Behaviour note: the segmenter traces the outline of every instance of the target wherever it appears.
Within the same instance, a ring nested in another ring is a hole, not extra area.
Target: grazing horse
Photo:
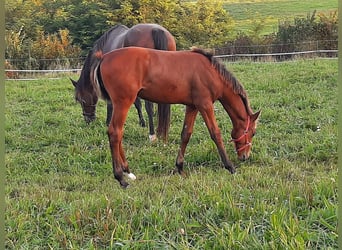
[[[91,84],[94,67],[97,64],[98,60],[95,56],[99,51],[106,53],[118,48],[133,46],[162,50],[176,50],[176,44],[174,39],[170,32],[160,25],[154,24],[138,24],[130,28],[123,25],[116,25],[101,36],[95,43],[92,49],[88,54],[83,67],[78,81],[71,80],[77,92],[84,92],[82,95],[82,99],[78,100],[81,104],[84,118],[87,123],[93,121],[96,117],[96,105],[98,97]],[[153,103],[145,100],[145,108],[147,112],[149,120],[149,137],[152,142],[156,137],[154,130],[153,117]],[[145,127],[145,122],[141,110],[141,102],[139,97],[137,97],[134,103],[138,112],[140,124],[141,126]],[[107,103],[107,116],[106,123],[108,125],[112,116],[113,108],[110,99]],[[162,104],[158,106],[158,114],[162,112],[170,112],[170,104]],[[160,134],[159,124],[157,130],[158,135],[165,138],[166,136]]]
[[[250,107],[246,92],[237,79],[211,54],[199,49],[193,49],[189,51],[164,51],[133,47],[119,49],[105,54],[98,53],[97,55],[101,60],[95,70],[94,88],[102,98],[109,100],[113,103],[114,110],[108,130],[108,134],[111,151],[114,176],[119,182],[122,187],[127,187],[128,183],[124,179],[124,174],[128,174],[128,178],[135,179],[135,175],[130,172],[122,144],[124,124],[130,107],[134,102],[136,96],[158,103],[182,104],[186,105],[185,117],[181,137],[181,143],[176,162],[176,171],[184,176],[183,166],[185,150],[193,130],[196,115],[200,112],[209,131],[211,138],[215,143],[224,166],[230,173],[235,173],[235,167],[229,159],[225,150],[224,143],[214,113],[214,107],[213,103],[217,100],[221,103],[231,119],[233,126],[231,134],[239,160],[246,160],[250,155],[252,140],[256,130],[256,125],[260,112],[253,113]],[[76,92],[76,98],[82,98],[82,92]]]

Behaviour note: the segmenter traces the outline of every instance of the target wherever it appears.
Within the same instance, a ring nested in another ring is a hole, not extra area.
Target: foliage
[[[44,35],[43,31],[39,31],[37,35],[37,39],[31,42],[25,39],[25,35],[22,35],[23,29],[18,32],[7,32],[5,38],[7,46],[6,49],[6,58],[14,58],[15,68],[29,69],[33,68],[38,69],[57,68],[56,60],[61,59],[69,59],[58,66],[70,67],[71,59],[80,55],[80,48],[72,45],[68,30],[61,30],[57,33]],[[36,59],[45,59],[38,61]]]
[[[5,3],[5,29],[7,33],[13,32],[17,32],[21,31],[21,33],[25,33],[29,38],[34,37],[35,29],[35,25],[32,23],[37,19],[31,18],[35,12],[33,11],[34,5],[31,1],[26,1],[6,0]],[[24,28],[24,32],[23,31]]]
[[[263,22],[263,27],[262,34],[266,35],[277,31],[279,22],[285,20],[292,20],[297,17],[298,18],[306,17],[307,13],[311,13],[316,10],[317,12],[326,14],[331,11],[338,9],[338,1],[334,0],[327,0],[323,1],[319,0],[300,0],[302,1],[294,0],[250,0],[246,1],[232,0],[224,2],[224,7],[235,21],[239,32],[243,32],[249,34],[256,22]]]
[[[183,4],[182,16],[187,17],[180,20],[178,24],[178,33],[176,33],[177,40],[184,41],[185,46],[182,47],[201,46],[207,48],[214,47],[224,43],[226,41],[233,38],[235,34],[234,29],[234,22],[223,8],[223,1],[214,1],[200,0],[193,4]]]
[[[60,58],[65,51],[71,51],[70,57],[80,50],[80,56],[85,56],[96,40],[113,25],[120,23],[130,26],[143,22],[158,23],[170,30],[176,40],[178,49],[187,49],[192,46],[215,48],[218,53],[257,53],[290,52],[302,49],[302,45],[297,44],[311,40],[325,40],[320,45],[319,49],[333,49],[337,47],[337,11],[329,12],[327,10],[333,9],[336,3],[329,1],[322,6],[321,1],[304,0],[299,4],[294,4],[294,0],[245,3],[228,2],[221,0],[212,1],[208,0],[191,1],[169,0],[164,1],[154,0],[105,0],[101,1],[85,0],[57,0],[53,1],[43,0],[26,1],[8,0],[5,4],[6,30],[6,58],[17,68],[25,69],[37,66],[48,69],[49,65],[42,66],[37,60],[37,56],[48,55],[54,55]],[[45,43],[50,39],[60,38],[60,30],[67,32],[70,46],[62,49],[59,55],[55,50],[56,46],[44,49],[44,53],[38,50],[39,46]],[[302,13],[309,9],[311,5],[321,11],[317,15],[315,11],[306,17],[296,16],[298,12]],[[278,28],[265,33],[268,29],[269,22],[278,22]],[[23,59],[30,60],[19,64],[12,61]],[[248,30],[241,25],[242,21],[248,23]],[[275,6],[280,6],[279,13],[274,13]],[[273,45],[289,43],[292,45]]]
[[[168,144],[158,141],[152,144],[148,141],[148,129],[139,127],[136,111],[131,108],[125,127],[124,146],[131,169],[139,178],[126,190],[121,189],[112,174],[111,161],[105,123],[105,102],[101,101],[97,109],[98,120],[87,126],[83,120],[81,108],[74,100],[73,87],[67,77],[58,80],[6,81],[5,126],[6,211],[5,215],[6,249],[244,249],[337,249],[337,125],[338,103],[337,83],[338,65],[337,60],[317,60],[295,61],[283,63],[262,63],[240,62],[228,66],[246,88],[253,110],[262,109],[256,136],[253,141],[252,157],[248,162],[238,163],[232,144],[226,144],[227,152],[233,162],[240,165],[235,175],[229,174],[222,166],[216,149],[200,116],[197,119],[185,158],[186,178],[171,174],[178,149],[184,113],[183,105],[172,105],[171,127]],[[215,113],[223,135],[228,142],[232,125],[221,105],[217,102]]]
[[[217,45],[225,41],[228,37],[232,37],[232,31],[234,24],[232,20],[222,6],[224,3],[220,0],[213,1],[205,0],[198,1],[194,3],[180,2],[176,0],[161,1],[155,0],[145,0],[141,1],[133,0],[103,1],[95,1],[89,0],[79,1],[75,0],[71,1],[59,0],[54,1],[38,0],[29,5],[25,1],[21,2],[11,0],[6,3],[6,32],[12,32],[19,29],[22,29],[29,47],[33,41],[42,40],[42,34],[54,36],[58,34],[59,30],[68,30],[73,44],[79,46],[82,50],[82,55],[86,54],[97,38],[113,25],[120,23],[130,26],[138,23],[145,22],[158,23],[170,30],[176,38],[178,49],[187,48],[193,45],[200,45],[208,47]],[[28,48],[23,47],[23,51],[28,54]],[[29,18],[34,15],[36,18]]]
[[[109,0],[101,1],[85,0],[81,1],[77,0],[68,1],[64,8],[67,14],[64,21],[64,25],[70,32],[71,37],[73,38],[74,44],[77,44],[82,50],[82,55],[87,55],[88,51],[92,47],[94,42],[106,31],[111,27],[109,19],[115,9],[118,8],[118,4],[114,1]]]
[[[31,56],[34,58],[55,59],[62,58],[71,58],[79,56],[80,52],[80,49],[71,45],[71,43],[69,40],[69,30],[59,30],[58,34],[48,35],[44,35],[41,31],[39,40],[33,42],[32,47],[32,51],[34,52]]]
[[[6,58],[20,58],[22,57],[24,53],[25,44],[25,36],[23,31],[23,27],[21,27],[18,32],[11,30],[13,31],[7,31],[5,35],[6,48],[5,52]]]
[[[135,1],[137,0],[122,0],[120,3],[120,8],[115,11],[110,20],[112,24],[119,22],[123,23],[129,26],[142,22],[153,23],[157,23],[169,29],[176,39],[178,49],[188,48],[195,45],[210,47],[221,44],[228,38],[233,36],[234,22],[223,8],[223,1],[219,0],[214,1],[204,0],[193,2],[184,2],[172,0],[165,1],[151,0]]]
[[[329,40],[337,40],[337,34],[338,18],[337,11],[331,12],[327,15],[323,13],[319,13],[317,17],[315,10],[312,14],[308,14],[306,18],[295,18],[293,23],[286,21],[279,24],[279,30],[277,34],[277,41],[281,43],[296,43],[304,41]]]
[[[260,30],[264,29],[262,22],[257,22],[252,30],[247,34],[241,31],[235,39],[227,42],[225,46],[217,48],[218,53],[230,54],[247,53],[273,53],[325,49],[337,49],[338,21],[337,11],[332,11],[327,14],[321,13],[316,14],[315,10],[312,14],[308,14],[305,18],[301,17],[297,17],[292,20],[290,20],[279,22],[279,26],[278,31],[267,35],[261,35]]]

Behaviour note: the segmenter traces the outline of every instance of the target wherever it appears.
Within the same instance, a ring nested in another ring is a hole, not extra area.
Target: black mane
[[[90,70],[92,63],[92,58],[93,50],[90,50],[84,62],[84,64],[82,68],[79,80],[78,79],[79,85],[78,83],[77,88],[83,88],[87,81],[89,81],[86,79],[90,79]]]
[[[119,24],[117,24],[110,29],[105,32],[94,44],[92,48],[88,53],[83,65],[77,87],[79,89],[90,88],[92,87],[91,82],[92,77],[92,73],[94,70],[95,66],[99,60],[99,59],[94,56],[95,53],[102,50],[106,43],[110,37],[111,32],[118,29],[127,29],[127,27],[123,25]]]
[[[94,53],[95,52],[101,50],[103,48],[107,41],[110,36],[111,32],[117,29],[121,29],[126,30],[129,28],[124,25],[120,24],[117,24],[110,29],[105,32],[99,39],[95,41],[93,48]]]
[[[231,72],[229,72],[227,68],[216,58],[214,56],[212,53],[199,48],[192,48],[191,51],[197,53],[201,54],[207,58],[211,63],[212,65],[216,70],[222,77],[227,84],[231,84],[233,89],[234,93],[239,94],[242,99],[242,100],[246,107],[246,109],[249,113],[249,105],[246,92],[242,85]]]

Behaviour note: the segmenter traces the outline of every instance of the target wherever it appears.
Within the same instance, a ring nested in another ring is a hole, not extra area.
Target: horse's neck
[[[124,47],[125,38],[127,33],[127,30],[122,30],[119,32],[114,32],[110,34],[107,40],[104,44],[102,50],[105,53],[112,51],[112,50]]]
[[[89,51],[88,55],[87,56],[81,71],[80,76],[79,83],[83,85],[84,86],[90,84],[90,75],[91,63],[92,51]]]
[[[242,125],[243,124],[244,124],[247,119],[248,115],[247,109],[240,95],[236,94],[231,91],[230,92],[226,91],[223,96],[223,97],[220,101],[228,114],[233,124],[233,127],[237,127]]]

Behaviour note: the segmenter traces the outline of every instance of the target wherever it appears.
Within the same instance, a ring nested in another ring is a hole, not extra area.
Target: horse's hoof
[[[183,177],[185,177],[183,178],[187,177],[187,175],[185,171],[181,171],[179,174]]]
[[[173,174],[178,174],[182,176],[182,177],[186,177],[187,176],[185,172],[186,171],[180,170],[176,167],[173,171]]]
[[[125,181],[121,181],[120,184],[123,189],[125,189],[130,185]]]
[[[145,121],[142,120],[139,122],[141,127],[146,127],[146,125]]]
[[[153,142],[157,140],[157,137],[154,133],[153,135],[149,135],[149,138],[150,142]]]
[[[128,178],[132,180],[136,180],[136,176],[132,173],[128,173],[127,176]]]

